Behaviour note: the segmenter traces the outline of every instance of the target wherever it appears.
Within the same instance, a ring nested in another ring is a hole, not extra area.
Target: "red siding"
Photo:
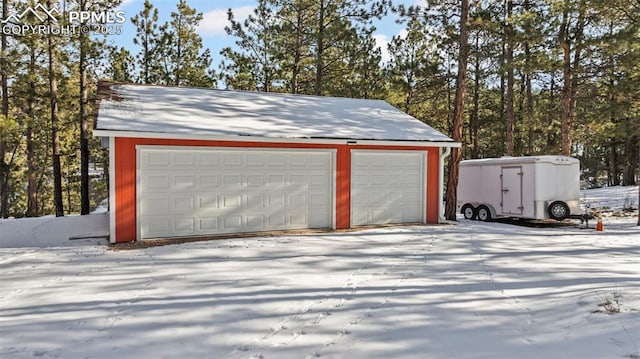
[[[137,236],[136,209],[136,145],[191,146],[228,147],[274,148],[337,149],[336,162],[336,229],[350,228],[350,203],[351,149],[406,150],[420,150],[427,151],[427,174],[426,223],[438,223],[438,194],[439,178],[438,174],[439,148],[434,147],[356,145],[315,144],[247,142],[162,139],[136,138],[115,138],[115,214],[116,242],[127,242],[135,240]]]

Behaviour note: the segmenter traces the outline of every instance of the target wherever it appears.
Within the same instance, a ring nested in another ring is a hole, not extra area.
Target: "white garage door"
[[[397,223],[424,222],[425,184],[425,151],[389,151],[353,150],[351,157],[352,176],[351,181],[351,225],[357,225]]]
[[[138,209],[139,239],[151,238],[292,229],[332,227],[333,219],[332,213],[333,193],[333,150],[285,150],[138,146]]]

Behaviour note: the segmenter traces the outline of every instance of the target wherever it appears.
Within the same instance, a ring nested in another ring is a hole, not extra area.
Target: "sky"
[[[224,28],[228,24],[227,11],[230,7],[238,20],[244,20],[252,11],[257,4],[257,0],[187,0],[188,5],[203,13],[203,20],[198,28],[198,32],[202,38],[204,47],[210,49],[213,57],[213,66],[217,69],[222,59],[219,53],[223,48],[234,45],[234,38],[226,34]],[[125,25],[123,34],[111,36],[109,41],[115,45],[127,47],[134,55],[140,50],[132,43],[135,35],[135,29],[129,20],[143,9],[144,0],[124,0],[120,7],[128,20]],[[384,18],[375,22],[376,30],[374,37],[383,51],[383,62],[387,62],[386,44],[395,35],[402,33],[404,26],[395,23],[395,15],[391,14]],[[163,0],[152,2],[159,11],[159,23],[161,24],[168,20],[171,12],[176,8],[177,0]],[[395,3],[415,3],[420,0],[407,0],[405,1],[398,1]]]

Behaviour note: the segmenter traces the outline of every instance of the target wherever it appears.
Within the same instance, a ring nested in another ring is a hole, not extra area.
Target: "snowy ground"
[[[27,220],[0,221],[0,358],[138,358],[143,357],[176,358],[578,358],[640,358],[640,227],[635,227],[636,216],[606,218],[604,233],[577,227],[534,228],[462,220],[450,225],[382,228],[356,232],[219,240],[131,250],[114,250],[90,240],[74,240],[72,246],[51,246],[45,249],[41,240],[13,245],[14,231],[28,232]],[[99,235],[100,229],[66,225],[77,233]],[[86,217],[88,222],[100,222],[103,214]]]

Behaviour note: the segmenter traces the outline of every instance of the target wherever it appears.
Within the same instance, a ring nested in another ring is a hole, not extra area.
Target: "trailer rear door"
[[[521,166],[510,166],[508,167],[502,167],[501,170],[502,196],[501,202],[502,214],[507,215],[522,215],[524,207],[523,204],[522,192],[523,174]]]

